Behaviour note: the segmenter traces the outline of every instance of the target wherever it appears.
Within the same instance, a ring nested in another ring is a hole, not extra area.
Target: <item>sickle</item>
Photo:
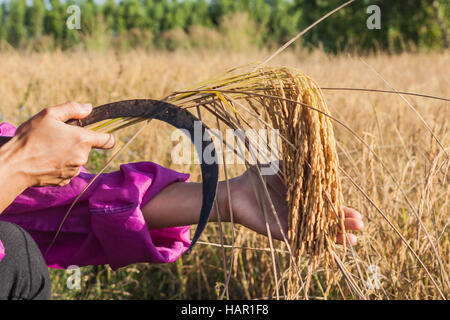
[[[179,129],[184,129],[188,131],[192,142],[194,145],[201,162],[202,182],[202,205],[198,224],[190,246],[186,252],[189,253],[198,240],[201,234],[205,228],[212,210],[215,198],[218,181],[218,169],[216,153],[211,137],[203,123],[189,112],[185,110],[168,103],[160,101],[147,99],[140,99],[136,100],[129,100],[106,104],[95,108],[88,117],[78,120],[70,120],[66,123],[83,127],[105,120],[123,117],[137,117],[161,120]],[[203,158],[203,153],[206,147],[212,143],[210,155],[213,159],[207,163]],[[195,135],[200,133],[194,131],[194,122],[197,121],[201,124],[201,138],[194,139]],[[0,137],[0,146],[9,141],[10,137]]]

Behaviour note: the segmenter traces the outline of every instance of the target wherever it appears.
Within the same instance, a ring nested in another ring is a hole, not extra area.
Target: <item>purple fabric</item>
[[[190,226],[148,230],[141,208],[166,186],[174,182],[186,182],[190,179],[188,174],[179,173],[150,162],[123,164],[118,171],[100,175],[79,200],[65,222],[55,244],[45,257],[48,267],[65,268],[71,265],[83,266],[88,265],[108,264],[114,269],[138,262],[163,263],[173,262],[190,246]],[[0,220],[12,222],[20,226],[30,233],[44,254],[69,207],[75,198],[95,175],[83,172],[64,187],[31,187],[19,196],[15,200],[0,216]],[[9,124],[0,123],[0,135],[13,136],[16,129]]]
[[[5,249],[1,241],[0,242],[0,261],[4,258],[5,254]]]

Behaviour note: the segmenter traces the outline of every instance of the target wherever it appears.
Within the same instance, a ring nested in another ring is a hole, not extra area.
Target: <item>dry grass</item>
[[[298,259],[298,268],[302,278],[309,279],[309,297],[343,299],[365,296],[376,299],[433,299],[442,297],[439,290],[448,298],[449,241],[448,236],[449,206],[448,157],[403,99],[397,95],[378,93],[331,91],[325,90],[324,95],[332,115],[349,126],[365,143],[360,141],[339,123],[333,123],[340,162],[342,186],[345,204],[357,208],[365,215],[366,229],[360,235],[360,244],[344,253],[337,248],[347,272],[344,277],[336,271],[336,283],[327,290],[324,269],[311,270],[306,259]],[[201,52],[149,53],[137,51],[125,54],[103,53],[44,53],[40,54],[0,53],[0,110],[4,119],[17,125],[42,107],[70,100],[100,104],[116,100],[136,98],[159,98],[239,65],[265,58],[265,53],[238,54]],[[285,243],[275,243],[275,251],[270,251],[267,239],[239,227],[224,230],[225,241],[229,244],[233,234],[235,250],[225,248],[225,267],[220,256],[221,248],[211,244],[220,242],[217,225],[211,225],[202,239],[210,245],[199,245],[193,254],[167,266],[131,266],[114,273],[108,268],[87,268],[84,289],[79,292],[68,292],[64,285],[64,272],[53,272],[55,297],[146,298],[214,298],[222,293],[225,275],[231,270],[231,279],[227,289],[230,298],[261,298],[274,296],[277,273],[272,270],[274,253],[278,266],[277,270],[289,270],[290,261]],[[425,55],[375,56],[364,59],[398,90],[421,92],[446,97],[450,96],[448,78],[450,57],[448,53]],[[297,67],[317,81],[320,87],[347,87],[386,88],[384,82],[357,58],[343,56],[329,57],[320,52],[310,54],[289,52],[278,57],[271,64]],[[159,145],[170,145],[171,127],[154,122],[114,164],[142,160],[151,160],[181,171],[192,172],[193,181],[200,179],[197,167],[171,164],[170,149]],[[449,144],[448,121],[449,117],[448,102],[407,96],[447,149]],[[437,286],[438,290],[416,258],[385,219],[383,213],[405,239],[410,247],[423,262]],[[370,280],[379,271],[381,288],[374,288]],[[97,151],[91,163],[102,162],[105,156]],[[231,175],[239,174],[243,167],[228,168]],[[131,127],[118,135],[125,137],[134,132]],[[343,278],[353,277],[353,289]],[[310,117],[318,117],[317,113],[311,112]]]

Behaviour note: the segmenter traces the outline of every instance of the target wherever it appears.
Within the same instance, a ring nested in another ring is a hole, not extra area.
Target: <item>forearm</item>
[[[156,229],[197,224],[199,219],[202,201],[202,183],[190,183],[178,182],[171,184],[165,188],[142,208],[145,220],[150,229]],[[221,221],[229,221],[229,215],[226,185],[224,182],[220,182],[217,189],[217,200],[219,204],[219,211],[214,204],[209,221],[214,222],[218,222],[218,210],[220,214]]]
[[[18,155],[14,151],[15,149],[14,140],[7,143],[0,148],[0,214],[13,202],[15,198],[23,192],[28,186],[26,179],[19,170],[22,166],[27,164],[22,163]]]

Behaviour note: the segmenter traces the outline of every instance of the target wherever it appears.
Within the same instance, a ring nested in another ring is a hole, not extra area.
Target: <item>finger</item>
[[[356,245],[357,243],[357,237],[354,235],[350,233],[346,233],[346,243],[352,245]],[[344,236],[342,233],[338,233],[336,241],[336,243],[341,244],[341,245],[344,244]]]
[[[44,113],[49,116],[55,119],[60,121],[65,122],[71,119],[80,119],[84,118],[89,115],[92,111],[92,104],[82,104],[75,102],[69,102],[67,103],[56,106],[51,107],[44,109]]]
[[[73,167],[70,172],[70,177],[67,177],[71,179],[79,175],[81,171],[81,168],[79,167]]]
[[[67,179],[71,179],[79,175],[81,168],[77,166],[73,166],[66,169],[62,172],[60,177],[59,178],[64,180]]]
[[[80,173],[81,171],[81,167],[78,167],[74,175],[73,176],[73,177],[77,177]]]
[[[364,226],[364,225],[361,219],[353,218],[345,218],[344,223],[346,231],[347,230],[363,230]]]
[[[87,131],[88,139],[90,145],[94,148],[107,149],[111,149],[115,144],[115,139],[113,135],[109,133],[100,133],[92,131],[87,129],[82,129]]]
[[[343,210],[346,218],[356,218],[362,220],[363,217],[361,213],[356,210],[355,209],[344,206],[343,205]]]
[[[63,179],[56,185],[60,186],[64,186],[68,185],[71,181],[70,177],[69,179]]]

